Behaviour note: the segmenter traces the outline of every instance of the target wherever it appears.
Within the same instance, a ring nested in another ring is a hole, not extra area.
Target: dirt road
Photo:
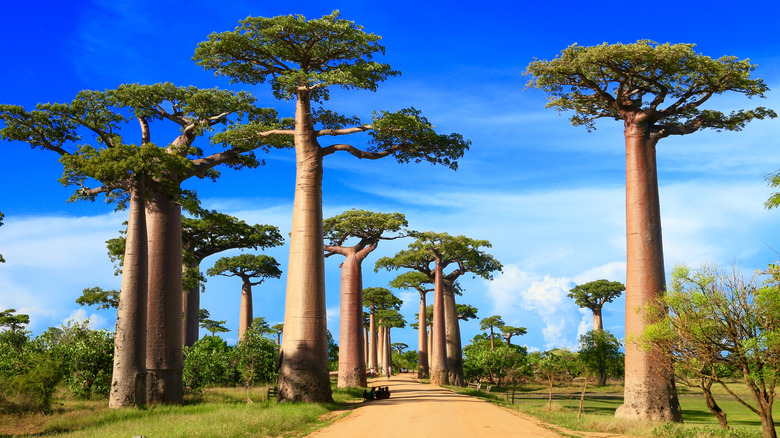
[[[409,375],[401,375],[390,378],[376,378],[370,386],[389,386],[391,393],[391,399],[366,402],[343,418],[336,421],[330,426],[310,434],[307,438],[376,438],[409,436],[431,438],[459,438],[518,437],[529,438],[562,436],[540,426],[533,421],[502,408],[476,398],[458,394],[446,389],[419,383]]]

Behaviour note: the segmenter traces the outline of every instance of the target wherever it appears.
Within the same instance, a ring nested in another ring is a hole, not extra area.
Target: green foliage
[[[489,241],[472,239],[462,235],[452,236],[446,233],[422,232],[416,232],[412,235],[417,239],[408,245],[408,249],[400,251],[393,257],[383,257],[376,262],[375,271],[382,269],[394,270],[402,268],[412,269],[423,273],[433,280],[433,265],[437,254],[441,257],[443,267],[453,264],[457,264],[457,269],[447,276],[453,282],[459,276],[469,272],[484,279],[492,279],[492,273],[501,270],[502,266],[493,256],[484,252],[482,248],[488,248],[492,246]]]
[[[390,309],[399,310],[402,303],[400,299],[393,295],[391,291],[386,288],[380,287],[363,288],[363,301],[364,307],[369,307],[372,311]]]
[[[226,333],[230,331],[225,327],[226,321],[221,319],[221,321],[208,319],[204,319],[199,321],[199,326],[205,329],[211,333],[211,337],[215,337],[217,333]]]
[[[183,380],[186,388],[193,391],[202,391],[206,386],[229,385],[234,385],[236,381],[236,352],[221,338],[214,336],[207,336],[200,339],[190,347],[184,346],[184,359]]]
[[[739,60],[733,56],[725,56],[716,60],[693,51],[694,44],[660,44],[646,39],[632,44],[607,44],[585,47],[574,44],[565,49],[553,60],[534,60],[527,68],[526,74],[533,75],[527,86],[545,90],[550,96],[547,106],[561,111],[572,110],[576,113],[571,118],[572,125],[583,125],[591,130],[597,118],[625,119],[629,114],[644,113],[642,121],[652,127],[652,132],[661,137],[676,134],[686,134],[701,128],[738,131],[753,119],[775,118],[775,112],[762,107],[746,111],[742,110],[725,114],[719,111],[699,108],[712,96],[730,91],[743,94],[748,97],[763,97],[768,88],[761,79],[750,79],[750,73],[756,68],[746,60]]]
[[[342,246],[347,239],[352,238],[360,239],[362,245],[376,245],[379,240],[396,239],[405,235],[403,228],[408,225],[404,215],[400,213],[380,213],[369,211],[352,209],[323,221],[324,235],[324,240],[329,242],[329,246]],[[384,236],[385,233],[392,233],[388,236]]]
[[[0,312],[0,328],[6,328],[13,332],[16,332],[22,330],[24,326],[29,324],[29,315],[23,314],[18,314],[15,309],[7,309]]]
[[[602,370],[605,371],[607,376],[618,377],[623,376],[624,366],[624,354],[619,351],[620,343],[612,334],[605,330],[599,330],[595,331],[591,330],[581,336],[579,340],[580,344],[579,358],[587,369],[596,374],[600,374]]]
[[[328,329],[327,334],[328,358],[330,371],[338,371],[339,353],[339,347],[336,343],[330,331]]]
[[[417,368],[419,359],[417,351],[412,350],[401,353],[394,351],[392,354],[392,366],[396,373],[400,372],[404,368],[412,370]]]
[[[51,410],[52,401],[57,385],[62,378],[61,369],[62,361],[49,355],[36,355],[33,361],[28,362],[21,368],[20,372],[8,377],[0,376],[0,408],[20,412],[47,412]]]
[[[470,344],[464,347],[464,374],[467,381],[481,381],[486,379],[493,383],[500,385],[508,379],[513,384],[523,380],[530,375],[530,370],[526,350],[522,347],[510,345],[497,345],[492,351],[489,340]]]
[[[237,276],[247,281],[251,278],[261,278],[256,282],[250,282],[253,286],[260,283],[267,278],[279,278],[282,274],[277,261],[273,257],[265,255],[241,254],[241,255],[230,257],[224,257],[217,260],[212,268],[208,269],[207,274],[211,276],[219,275],[226,276]]]
[[[113,365],[114,341],[114,334],[104,330],[93,330],[88,327],[88,320],[80,324],[74,323],[63,326],[59,332],[55,334],[59,339],[42,340],[38,341],[49,345],[49,354],[62,360],[62,375],[71,392],[78,398],[90,398],[93,394],[107,399],[110,390]]]
[[[97,306],[98,309],[103,309],[118,308],[119,302],[119,291],[113,290],[105,290],[99,287],[94,287],[92,288],[85,288],[80,297],[76,299],[76,303],[82,306]]]
[[[611,302],[618,297],[625,291],[625,287],[622,283],[615,281],[611,282],[605,279],[600,279],[576,286],[570,290],[569,297],[574,299],[577,305],[583,308],[587,308],[593,310],[601,309],[607,303]]]
[[[665,423],[655,427],[651,430],[651,436],[661,438],[758,438],[762,436],[760,432],[756,430],[738,429],[725,429],[713,426],[685,426],[679,423]]]
[[[709,264],[695,270],[683,265],[674,268],[668,293],[645,310],[651,319],[658,321],[647,328],[641,339],[646,348],[655,348],[670,356],[678,376],[683,378],[696,376],[703,381],[716,382],[728,389],[728,383],[721,378],[723,368],[740,370],[744,381],[751,390],[754,400],[752,410],[761,416],[762,421],[771,421],[771,412],[777,380],[780,375],[780,334],[777,329],[780,325],[780,270],[773,264],[765,271],[747,279],[736,266],[729,271],[720,270]],[[749,407],[748,401],[732,393]]]
[[[239,373],[241,381],[244,386],[248,387],[254,384],[273,382],[277,379],[276,361],[279,353],[279,347],[265,336],[261,326],[253,323],[244,334],[242,341],[235,347],[236,353],[237,361],[235,366]]]
[[[364,32],[362,27],[350,21],[339,18],[339,11],[334,12],[319,19],[308,20],[302,15],[277,16],[272,18],[250,17],[241,21],[235,31],[211,34],[208,40],[197,45],[194,58],[198,64],[206,69],[214,70],[216,74],[231,77],[231,81],[252,84],[263,83],[269,81],[276,97],[280,99],[290,99],[296,96],[301,88],[311,93],[312,100],[320,101],[329,99],[328,86],[375,90],[378,83],[399,73],[392,70],[389,65],[373,61],[374,54],[384,53],[384,47],[378,43],[381,37]]]

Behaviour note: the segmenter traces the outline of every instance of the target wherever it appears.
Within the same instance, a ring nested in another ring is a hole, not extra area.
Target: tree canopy
[[[577,305],[583,308],[594,309],[598,309],[602,308],[604,304],[611,302],[618,297],[625,291],[625,287],[622,283],[615,281],[609,281],[605,279],[600,279],[576,286],[570,290],[569,297],[574,299]]]
[[[279,278],[282,274],[277,261],[273,257],[265,255],[241,254],[241,255],[230,257],[223,257],[216,261],[213,267],[208,269],[207,274],[211,276],[219,275],[226,276],[236,276],[246,280],[252,278],[259,278],[260,280],[256,282],[249,282],[253,285],[259,284],[267,278]]]
[[[751,120],[777,117],[774,111],[761,107],[750,110],[740,110],[726,114],[718,110],[701,108],[712,96],[728,92],[741,93],[748,97],[763,97],[768,88],[761,79],[750,78],[750,74],[756,67],[748,61],[730,55],[715,59],[694,52],[694,44],[660,44],[647,39],[630,44],[604,44],[587,47],[574,44],[565,49],[553,60],[534,60],[528,67],[526,73],[533,76],[527,86],[545,90],[550,95],[547,107],[561,111],[572,110],[576,113],[570,119],[573,125],[582,125],[590,130],[595,128],[595,121],[600,118],[633,121],[646,124],[652,133],[661,137],[686,134],[705,128],[739,131]]]

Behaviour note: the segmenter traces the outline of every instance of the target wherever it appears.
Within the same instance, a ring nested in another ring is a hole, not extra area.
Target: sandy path
[[[446,389],[419,383],[409,375],[393,376],[389,381],[386,377],[374,379],[370,386],[389,386],[391,393],[391,399],[366,402],[345,417],[335,422],[329,427],[314,432],[307,437],[314,438],[373,438],[409,436],[431,438],[443,437],[450,438],[467,437],[471,438],[490,437],[557,437],[561,436],[517,414],[476,398],[458,394]]]

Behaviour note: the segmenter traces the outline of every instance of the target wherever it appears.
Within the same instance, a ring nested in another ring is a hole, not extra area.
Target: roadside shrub
[[[245,333],[243,340],[235,347],[236,351],[236,368],[239,372],[241,384],[248,387],[258,383],[266,383],[275,381],[277,377],[276,362],[280,348],[272,341],[251,326]]]
[[[40,411],[48,413],[51,409],[52,399],[57,385],[62,377],[60,370],[61,364],[60,360],[42,354],[37,356],[37,360],[24,371],[13,376],[0,380],[0,387],[3,393],[2,398],[5,404],[4,408],[8,410],[23,412]]]
[[[183,377],[185,387],[192,391],[202,391],[205,387],[218,385],[231,386],[235,385],[237,381],[237,373],[234,366],[235,358],[234,348],[229,346],[222,338],[215,336],[205,336],[190,347],[184,347],[184,364]]]

